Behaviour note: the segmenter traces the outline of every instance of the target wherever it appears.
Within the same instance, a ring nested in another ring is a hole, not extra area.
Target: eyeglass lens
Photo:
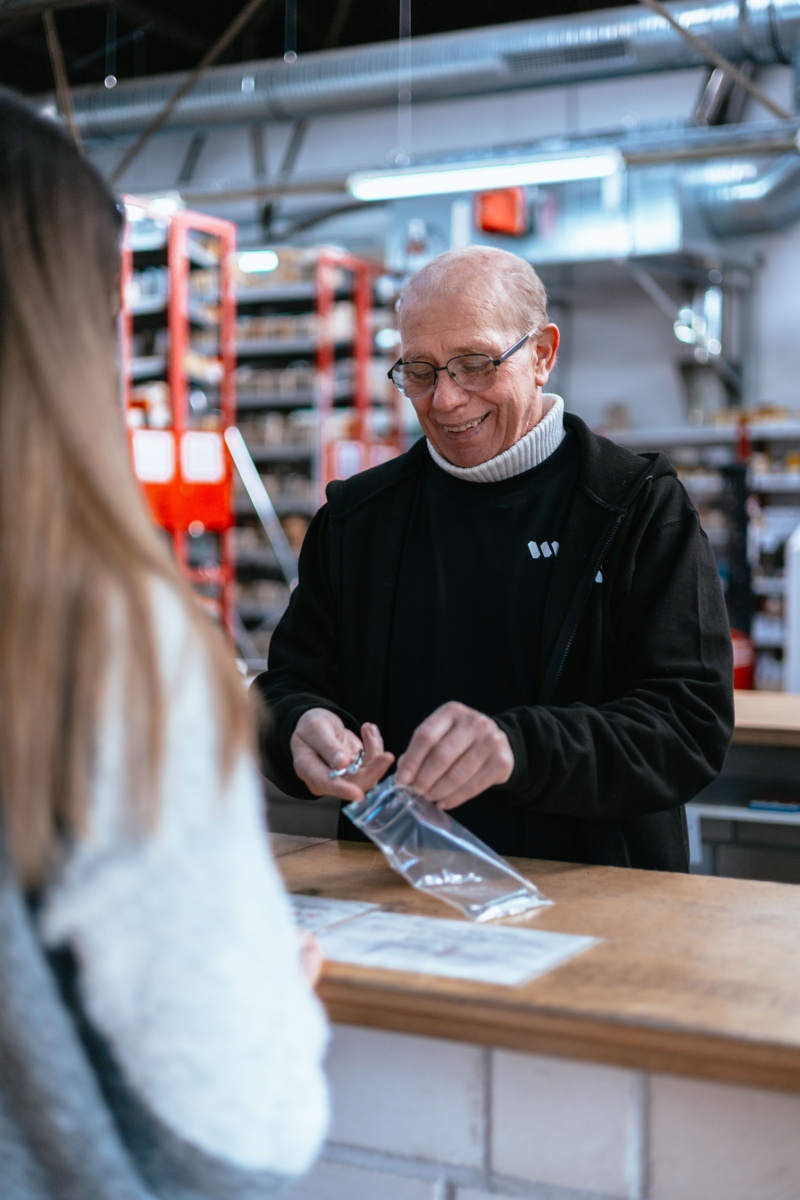
[[[496,368],[491,356],[480,354],[461,356],[451,359],[445,368],[459,385],[467,390],[478,391],[489,386],[493,380]],[[392,371],[392,378],[397,387],[410,399],[423,397],[433,390],[436,380],[436,371],[429,363],[399,363]]]

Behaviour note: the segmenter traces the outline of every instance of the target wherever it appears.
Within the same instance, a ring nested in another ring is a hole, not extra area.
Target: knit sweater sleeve
[[[307,1169],[325,1137],[328,1096],[321,1066],[328,1032],[321,1007],[301,974],[297,933],[266,839],[260,778],[248,754],[241,753],[227,782],[223,784],[211,691],[201,646],[195,644],[180,600],[160,584],[155,605],[158,641],[167,697],[159,815],[155,830],[141,830],[125,804],[125,735],[122,717],[123,672],[111,670],[91,799],[90,826],[45,899],[40,924],[46,945],[67,945],[76,956],[81,1002],[136,1098],[170,1131],[211,1158],[241,1170],[293,1176]]]

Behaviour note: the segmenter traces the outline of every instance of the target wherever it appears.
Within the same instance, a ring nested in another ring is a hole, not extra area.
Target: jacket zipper
[[[556,673],[551,686],[550,693],[551,699],[555,694],[556,688],[587,605],[591,589],[591,582],[595,579],[598,572],[602,567],[608,549],[632,503],[637,497],[640,490],[646,485],[652,482],[653,476],[649,475],[644,478],[629,499],[625,509],[619,512],[615,523],[604,543],[591,573],[588,577],[590,582],[585,591],[583,603],[575,618],[569,638],[565,647]]]

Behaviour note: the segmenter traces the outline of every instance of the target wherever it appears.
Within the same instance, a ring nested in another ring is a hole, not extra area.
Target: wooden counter
[[[734,694],[735,708],[735,727],[733,739],[734,744],[800,747],[800,695],[796,694],[737,690]]]
[[[514,919],[511,924],[600,937],[605,942],[523,987],[511,988],[327,963],[319,990],[334,1022],[732,1083],[800,1093],[800,890],[790,885],[519,860],[515,864],[556,904],[530,917]],[[455,911],[410,889],[385,863],[377,849],[364,844],[321,841],[277,860],[290,892],[374,902],[394,911],[460,919]]]

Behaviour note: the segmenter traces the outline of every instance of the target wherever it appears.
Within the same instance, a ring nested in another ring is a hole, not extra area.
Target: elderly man
[[[637,455],[595,435],[544,388],[556,356],[560,332],[547,318],[545,289],[529,264],[502,250],[476,247],[446,253],[423,268],[404,288],[398,309],[402,354],[390,377],[415,408],[425,437],[395,460],[328,487],[328,500],[309,528],[300,559],[300,581],[272,640],[268,670],[255,681],[270,706],[261,741],[267,775],[291,796],[330,795],[356,800],[396,762],[396,779],[423,793],[503,854],[669,870],[688,870],[684,804],[712,779],[723,763],[733,726],[731,643],[716,564],[690,501],[664,455]],[[358,773],[331,779],[362,748],[364,762]],[[344,818],[341,835],[356,834]]]

